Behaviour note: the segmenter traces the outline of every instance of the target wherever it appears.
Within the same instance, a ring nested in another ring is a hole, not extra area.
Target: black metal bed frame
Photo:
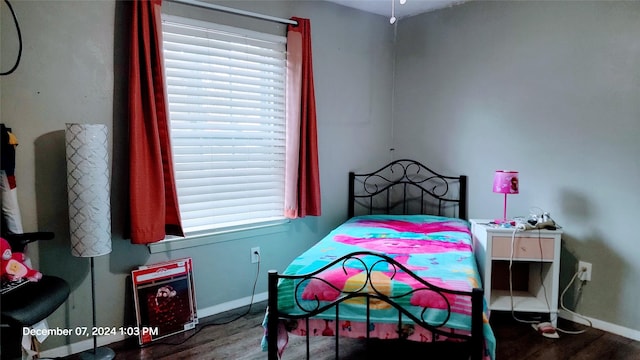
[[[350,218],[357,214],[357,205],[365,209],[368,214],[378,213],[389,214],[395,213],[402,214],[422,214],[445,215],[467,220],[467,179],[466,175],[454,176],[448,176],[439,174],[414,160],[403,159],[394,161],[383,167],[371,173],[361,174],[349,173],[349,192],[348,217]],[[356,193],[356,185],[360,191]]]
[[[403,315],[415,324],[430,331],[435,335],[442,335],[460,340],[461,346],[467,346],[469,357],[474,360],[481,360],[484,352],[483,323],[483,290],[477,289],[467,292],[449,290],[430,284],[390,257],[383,254],[366,251],[359,251],[344,256],[311,273],[300,275],[284,275],[272,270],[268,276],[268,315],[267,324],[268,360],[278,360],[277,347],[278,322],[282,319],[306,319],[307,330],[309,325],[308,319],[335,307],[335,356],[338,360],[339,348],[339,309],[342,302],[355,298],[365,298],[366,307],[365,320],[369,324],[371,299],[383,301],[398,310],[398,329],[402,328]],[[363,207],[368,214],[380,213],[421,214],[429,213],[440,216],[455,207],[458,218],[467,219],[467,201],[466,176],[446,176],[438,174],[416,161],[404,159],[394,161],[378,170],[367,174],[349,173],[349,201],[348,214],[350,219]],[[330,303],[322,305],[318,299],[312,308],[305,308],[296,298],[296,306],[304,315],[290,315],[278,311],[278,284],[281,279],[297,281],[295,289],[312,280],[319,280],[341,293],[338,299]],[[424,320],[425,308],[418,318],[398,304],[399,298],[409,296],[418,291],[431,291],[442,297],[448,306],[448,316],[439,324],[433,324]],[[388,296],[377,290],[371,278],[372,269],[379,264],[385,264],[396,272],[401,271],[409,275],[425,286],[394,297]],[[345,291],[317,276],[322,272],[336,265],[344,266],[349,261],[357,261],[365,268],[366,276],[359,289],[352,291]],[[446,294],[453,294],[470,297],[472,306],[471,335],[453,334],[449,331],[441,329],[449,319],[452,309]],[[369,268],[359,257],[372,256],[379,258]],[[306,359],[310,358],[309,348],[310,334],[306,331]],[[457,185],[457,197],[454,189]]]

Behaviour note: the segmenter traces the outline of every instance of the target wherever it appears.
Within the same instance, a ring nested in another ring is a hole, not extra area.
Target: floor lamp
[[[91,265],[91,277],[93,328],[96,328],[94,257],[109,254],[111,250],[110,184],[108,146],[107,138],[108,130],[105,125],[97,124],[66,124],[65,137],[67,169],[67,179],[70,231],[71,251],[72,255],[78,257],[90,257]],[[94,332],[93,339],[93,349],[80,354],[80,359],[113,359],[115,355],[114,351],[106,347],[97,348],[97,337]]]
[[[519,186],[518,171],[513,171],[497,170],[494,175],[493,188],[493,193],[500,193],[504,194],[503,219],[496,219],[494,223],[501,224],[510,223],[511,221],[507,219],[507,194],[519,194]]]

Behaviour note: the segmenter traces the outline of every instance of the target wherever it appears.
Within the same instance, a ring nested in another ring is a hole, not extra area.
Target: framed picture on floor
[[[151,265],[141,266],[132,271],[133,290],[137,321],[137,333],[140,345],[147,344],[159,339],[181,332],[195,328],[198,322],[193,275],[193,266],[191,258],[184,258]]]

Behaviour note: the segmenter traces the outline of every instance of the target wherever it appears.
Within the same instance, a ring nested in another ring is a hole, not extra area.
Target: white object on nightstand
[[[474,251],[483,282],[485,297],[489,310],[502,311],[512,311],[511,293],[509,289],[509,263],[513,264],[512,271],[519,273],[513,275],[513,310],[517,312],[538,313],[549,313],[551,323],[557,327],[559,288],[560,251],[562,230],[530,230],[526,231],[518,230],[513,237],[515,229],[491,225],[489,220],[471,219]]]

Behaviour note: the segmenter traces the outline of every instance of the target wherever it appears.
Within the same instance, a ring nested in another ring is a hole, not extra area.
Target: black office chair
[[[22,350],[21,341],[23,328],[32,326],[45,319],[55,311],[68,298],[70,291],[69,283],[59,277],[45,275],[37,282],[30,282],[5,292],[4,287],[0,299],[1,326],[0,333],[1,340],[0,359],[13,359],[22,357]],[[5,211],[4,200],[0,211],[0,235],[9,242],[12,252],[23,252],[27,244],[36,241],[54,239],[54,233],[47,232],[18,233],[15,223],[15,217],[19,216],[19,212]],[[13,175],[15,168],[15,148],[17,144],[17,139],[12,138],[11,129],[0,123],[0,170]],[[8,227],[9,217],[12,221],[13,227]],[[7,189],[3,188],[0,194],[3,197]],[[3,173],[3,186],[5,181]]]
[[[23,328],[32,326],[45,319],[67,300],[70,292],[69,284],[59,277],[44,275],[38,282],[30,282],[1,295],[1,341],[0,356],[2,360],[9,359],[21,359],[22,355],[21,341]],[[35,232],[20,234],[5,234],[1,235],[11,244],[12,251],[23,252],[25,247],[28,243],[40,240],[53,240],[54,234],[50,232]]]

